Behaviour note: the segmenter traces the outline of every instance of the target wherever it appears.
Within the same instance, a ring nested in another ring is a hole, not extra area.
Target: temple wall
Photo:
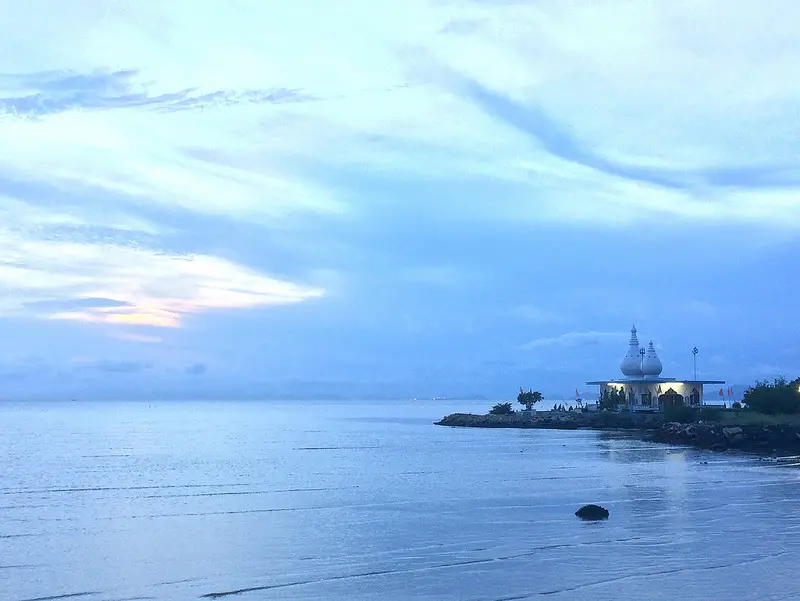
[[[665,394],[671,389],[683,398],[684,403],[688,404],[692,393],[695,388],[699,394],[699,402],[702,404],[704,396],[702,384],[691,382],[643,382],[639,381],[633,382],[627,382],[622,380],[617,382],[611,382],[601,385],[600,390],[601,395],[606,390],[624,390],[627,396],[633,393],[636,400],[635,404],[641,404],[642,394],[648,392],[652,395],[653,404],[658,404],[657,400],[660,395]]]

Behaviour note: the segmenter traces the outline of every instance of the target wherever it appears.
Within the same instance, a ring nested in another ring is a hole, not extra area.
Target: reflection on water
[[[0,405],[0,452],[5,459],[0,479],[0,599],[72,598],[87,599],[385,599],[478,600],[550,598],[576,600],[800,598],[800,586],[793,575],[799,529],[800,471],[738,457],[644,443],[632,437],[584,431],[488,430],[434,427],[431,422],[447,412],[485,408],[443,403],[249,403],[157,403]],[[575,519],[574,509],[592,501],[611,510],[608,522],[588,523]]]

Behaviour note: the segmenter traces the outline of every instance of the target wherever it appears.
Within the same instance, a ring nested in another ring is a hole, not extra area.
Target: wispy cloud
[[[556,321],[562,318],[557,313],[542,309],[534,305],[528,304],[513,307],[511,311],[512,315],[516,316],[525,321],[533,323],[544,323]]]
[[[153,369],[154,366],[150,363],[144,363],[136,361],[100,359],[102,360],[76,360],[75,371],[93,371],[132,374]]]
[[[294,90],[285,89],[228,91],[221,90],[202,94],[191,88],[174,92],[150,95],[145,86],[136,82],[139,73],[134,70],[121,70],[112,72],[97,71],[92,73],[48,72],[13,75],[0,73],[0,113],[23,118],[47,116],[73,110],[105,110],[149,107],[166,111],[177,111],[249,103],[265,103],[274,104],[314,100],[313,96]]]
[[[78,298],[74,299],[54,299],[25,302],[22,303],[23,307],[36,311],[59,311],[90,310],[95,309],[102,310],[107,309],[111,310],[123,308],[131,307],[131,303],[107,298]]]
[[[597,346],[607,341],[623,340],[627,335],[625,332],[608,332],[588,331],[586,332],[569,332],[553,337],[545,337],[532,340],[522,345],[521,349],[530,350],[545,347],[552,347],[575,348]]]
[[[800,161],[771,165],[750,165],[712,166],[689,170],[628,163],[603,156],[575,136],[566,124],[560,124],[544,110],[534,104],[517,102],[508,96],[491,90],[474,79],[461,78],[456,90],[471,100],[484,112],[501,123],[511,127],[528,136],[552,156],[607,175],[667,188],[680,190],[704,188],[712,185],[723,187],[794,189],[800,187]]]
[[[62,319],[101,323],[177,327],[183,317],[216,309],[241,309],[300,302],[322,296],[323,289],[302,286],[266,276],[223,259],[207,255],[165,255],[146,250],[112,245],[90,245],[59,241],[43,241],[7,234],[0,241],[4,257],[0,270],[10,295],[6,302],[6,313],[23,312],[51,319]]]
[[[112,333],[113,337],[123,341],[148,344],[157,344],[163,341],[162,337],[137,333],[127,332],[123,333]]]

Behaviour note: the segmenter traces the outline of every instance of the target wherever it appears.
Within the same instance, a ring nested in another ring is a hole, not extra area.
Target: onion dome
[[[653,342],[650,341],[642,363],[642,372],[644,376],[656,377],[661,374],[663,367],[661,362],[656,353]]]
[[[631,377],[637,377],[642,376],[641,364],[642,360],[639,343],[637,335],[637,331],[634,324],[631,330],[631,335],[628,350],[620,365],[621,372],[626,376]]]

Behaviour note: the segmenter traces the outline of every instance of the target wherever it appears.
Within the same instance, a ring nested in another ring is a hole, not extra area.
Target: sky
[[[634,321],[643,344],[655,340],[667,376],[686,377],[692,372],[691,348],[698,346],[698,375],[737,383],[800,373],[797,264],[800,227],[800,4],[792,0],[662,2],[531,0],[347,0],[326,4],[317,0],[129,1],[0,0],[4,34],[0,47],[0,398],[248,398],[334,394],[355,397],[480,394],[511,399],[521,385],[551,395],[586,388],[584,381],[616,376]]]

